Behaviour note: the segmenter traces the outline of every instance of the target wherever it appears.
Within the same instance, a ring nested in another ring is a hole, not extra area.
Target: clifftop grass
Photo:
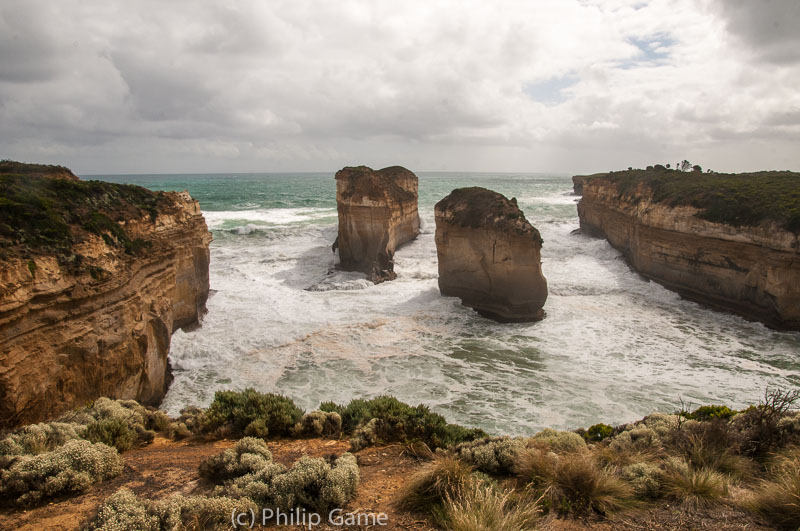
[[[27,256],[42,254],[53,254],[80,267],[82,257],[71,253],[71,247],[91,233],[99,235],[110,245],[121,247],[126,253],[135,254],[147,246],[147,242],[130,238],[119,222],[147,216],[154,220],[159,210],[171,204],[164,193],[150,191],[138,186],[79,180],[65,167],[21,163],[3,160],[0,164],[0,254],[12,253]]]
[[[671,206],[687,205],[700,209],[699,217],[714,222],[735,226],[756,226],[764,222],[775,222],[781,227],[794,233],[800,233],[800,173],[787,171],[769,171],[734,174],[687,172],[665,169],[631,170],[597,174],[587,177],[588,182],[602,180],[616,185],[622,199],[637,200],[637,187],[641,184],[653,192],[653,201]]]

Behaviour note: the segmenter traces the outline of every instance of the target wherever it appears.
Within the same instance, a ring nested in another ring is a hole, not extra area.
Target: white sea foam
[[[335,210],[308,208],[207,213],[210,226],[246,227],[212,243],[211,284],[218,291],[209,301],[202,329],[174,334],[171,355],[175,378],[163,405],[172,414],[188,404],[207,405],[216,390],[248,387],[286,394],[307,410],[326,400],[345,402],[353,398],[388,393],[410,403],[426,403],[453,421],[501,433],[526,434],[546,426],[564,428],[631,421],[655,410],[675,410],[681,398],[695,404],[714,402],[741,406],[759,399],[767,385],[790,385],[800,378],[796,357],[800,347],[800,334],[781,334],[733,316],[705,309],[635,274],[607,242],[572,233],[578,226],[565,184],[545,202],[541,193],[522,198],[519,203],[544,238],[543,266],[550,290],[544,321],[527,324],[499,324],[482,318],[454,299],[439,296],[432,203],[420,206],[425,232],[395,253],[397,280],[374,285],[359,274],[336,272],[330,246],[336,236]]]

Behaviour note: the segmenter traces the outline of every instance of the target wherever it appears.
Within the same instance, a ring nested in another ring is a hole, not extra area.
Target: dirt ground
[[[124,486],[147,498],[161,498],[173,493],[188,495],[208,493],[213,486],[198,476],[198,468],[201,461],[233,445],[235,441],[193,442],[177,442],[157,437],[151,445],[123,453],[125,467],[122,475],[96,486],[83,495],[53,501],[41,506],[25,510],[0,510],[0,530],[52,530],[61,531],[81,529],[92,516],[104,499]],[[336,526],[324,523],[313,528],[322,531],[347,529],[356,530],[372,529],[430,531],[435,529],[423,518],[399,512],[393,507],[397,492],[405,482],[424,463],[409,453],[404,445],[397,444],[365,449],[357,453],[361,480],[356,496],[345,508],[345,512],[368,514],[386,514],[386,525]],[[542,521],[540,529],[557,531],[590,530],[602,531],[619,529],[630,530],[759,530],[768,529],[743,513],[724,507],[708,511],[689,511],[666,503],[649,508],[618,515],[607,521],[564,520],[549,518]],[[274,460],[288,466],[302,456],[326,457],[332,454],[339,455],[349,450],[349,441],[317,439],[303,439],[268,442]],[[284,529],[305,529],[301,526],[280,526]]]

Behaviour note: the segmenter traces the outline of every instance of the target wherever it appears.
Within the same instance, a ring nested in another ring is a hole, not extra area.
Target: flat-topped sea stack
[[[403,244],[416,238],[419,233],[420,223],[418,212],[418,178],[414,173],[400,166],[388,167],[377,171],[365,166],[344,168],[336,173],[338,219],[339,223],[338,236],[334,248],[338,247],[341,270],[364,272],[375,283],[395,279],[393,258],[395,250]]]
[[[524,322],[540,320],[544,315],[543,307],[547,297],[547,282],[542,273],[540,252],[542,244],[540,233],[526,219],[515,200],[484,188],[473,187],[456,189],[435,205],[435,238],[438,258],[439,286],[442,295],[459,297],[464,305],[472,308],[482,315],[503,322]]]
[[[624,255],[636,271],[689,299],[781,329],[800,330],[800,174],[791,172],[765,172],[734,174],[683,172],[657,166],[646,170],[630,170],[590,176],[583,184],[583,196],[578,205],[581,229],[585,233],[605,238]]]
[[[163,398],[170,380],[167,358],[172,331],[198,322],[209,293],[209,233],[197,202],[186,193],[151,192],[142,187],[80,180],[63,167],[0,162],[0,393],[0,428],[47,419],[103,396],[132,399],[155,405]]]

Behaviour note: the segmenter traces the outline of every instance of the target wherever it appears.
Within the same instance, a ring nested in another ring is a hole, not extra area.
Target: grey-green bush
[[[491,474],[511,474],[519,455],[526,449],[526,440],[521,438],[501,437],[487,437],[475,441],[459,444],[454,450],[458,458],[470,464],[478,470]]]
[[[323,437],[336,438],[341,434],[342,428],[342,419],[340,414],[336,412],[326,412],[317,410],[304,415],[298,424],[296,424],[292,431],[292,435],[299,436]]]
[[[162,501],[157,501],[140,498],[127,489],[121,489],[105,500],[94,517],[85,528],[89,531],[159,531],[165,529],[193,529],[222,530],[231,528],[231,516],[234,512],[244,513],[257,509],[250,500],[235,500],[223,497],[189,496],[173,495]]]
[[[101,443],[94,444],[84,440],[72,440],[53,451],[33,456],[25,455],[17,457],[8,468],[0,471],[0,495],[18,505],[28,505],[36,503],[44,499],[66,494],[85,491],[94,483],[119,475],[123,469],[123,461],[115,449]]]
[[[569,453],[579,451],[586,448],[586,443],[583,437],[576,433],[564,431],[559,431],[547,428],[532,436],[532,440],[547,445],[549,449],[557,453]]]

